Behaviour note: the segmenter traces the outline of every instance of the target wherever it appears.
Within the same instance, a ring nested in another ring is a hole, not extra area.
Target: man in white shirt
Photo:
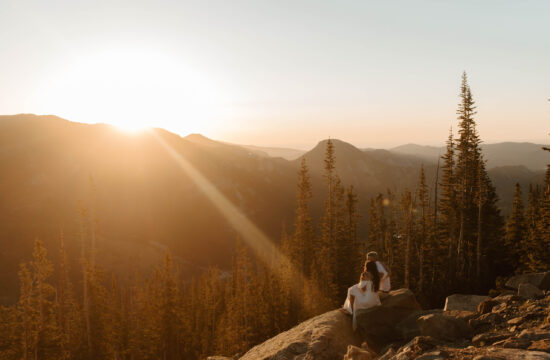
[[[379,290],[382,292],[387,293],[391,290],[390,275],[389,271],[386,268],[381,262],[377,260],[378,254],[374,251],[370,251],[372,252],[367,253],[367,262],[370,261],[375,261],[377,266],[378,271],[380,274],[380,281]]]

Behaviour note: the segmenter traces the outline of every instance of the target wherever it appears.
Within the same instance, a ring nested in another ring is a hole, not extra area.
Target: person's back
[[[380,274],[379,290],[385,293],[389,292],[391,290],[390,273],[386,267],[383,263],[377,260],[377,252],[372,251],[367,254],[367,260],[365,264],[365,269],[369,261],[375,262],[377,269]]]
[[[390,276],[389,272],[385,267],[380,261],[376,261],[376,264],[379,272],[383,275],[380,280],[380,286],[379,290],[383,292],[389,292],[391,289]]]

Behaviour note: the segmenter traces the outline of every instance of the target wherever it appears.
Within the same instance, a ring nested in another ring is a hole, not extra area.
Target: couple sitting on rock
[[[346,312],[353,316],[353,329],[356,330],[356,311],[360,309],[367,309],[381,304],[379,293],[384,296],[389,292],[391,287],[390,280],[390,274],[384,265],[379,261],[377,261],[377,253],[372,251],[367,254],[367,258],[359,283],[354,285],[348,289],[347,297],[343,307]]]

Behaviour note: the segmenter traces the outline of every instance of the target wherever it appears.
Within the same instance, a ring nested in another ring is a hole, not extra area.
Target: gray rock
[[[537,351],[533,351],[518,349],[496,348],[491,347],[486,349],[481,359],[523,360],[550,360],[550,354],[543,352]],[[479,359],[477,357],[473,359]]]
[[[397,324],[395,328],[401,333],[401,338],[406,341],[410,341],[417,336],[421,335],[420,329],[417,322],[417,319],[424,315],[435,314],[440,314],[444,311],[440,309],[435,309],[433,310],[424,310],[415,312],[407,317]]]
[[[550,330],[538,329],[525,329],[517,336],[520,338],[524,338],[533,341],[541,340],[550,339]]]
[[[241,360],[276,359],[316,359],[321,360],[342,359],[345,354],[349,345],[361,345],[361,340],[357,333],[353,333],[351,317],[340,310],[334,310],[308,320],[287,331],[284,332],[254,347],[244,354]]]
[[[454,310],[460,310],[467,311],[476,312],[479,304],[485,300],[489,299],[489,296],[473,295],[458,294],[454,294],[447,297],[446,300],[444,309],[445,311]]]
[[[511,319],[507,321],[507,324],[510,325],[519,325],[524,322],[524,318],[522,317],[517,317],[512,319]]]
[[[550,339],[545,339],[541,340],[533,341],[531,344],[528,348],[529,350],[542,351],[549,353],[550,353]]]
[[[542,290],[541,290],[537,287],[536,286],[529,283],[520,283],[518,287],[518,296],[519,296],[532,299],[542,297],[544,294]]]
[[[495,333],[484,333],[474,336],[472,340],[472,343],[476,346],[480,347],[490,345],[498,341],[504,340],[510,337],[510,333],[501,332],[497,332]]]
[[[511,278],[504,284],[508,288],[516,290],[518,289],[520,284],[527,283],[531,284],[542,290],[550,290],[550,272],[545,272],[541,273],[534,273],[518,275]]]
[[[376,359],[377,355],[377,354],[367,349],[364,349],[356,346],[350,345],[346,354],[343,359],[344,360],[371,360]]]
[[[446,351],[442,350],[435,350],[423,354],[415,359],[416,360],[437,360],[446,359],[450,356],[449,355]]]
[[[497,313],[488,313],[482,315],[477,318],[473,319],[470,319],[468,323],[472,329],[475,329],[491,327],[502,322],[503,318]]]
[[[430,336],[437,339],[446,340],[450,341],[461,338],[468,338],[471,334],[471,330],[465,321],[454,317],[443,314],[430,314],[419,317],[417,321],[420,331],[423,336]]]
[[[391,291],[387,297],[382,300],[381,306],[377,306],[369,309],[362,309],[357,311],[356,315],[357,325],[362,337],[377,348],[392,341],[401,340],[401,333],[395,326],[410,315],[418,312],[421,308],[415,298],[414,294],[408,289],[398,289],[400,290]]]
[[[477,309],[478,313],[483,314],[490,313],[495,306],[499,304],[500,303],[496,300],[492,299],[488,299],[483,301],[478,305]]]
[[[512,302],[523,301],[524,299],[518,296],[517,295],[515,291],[513,294],[500,295],[492,299],[501,303],[507,303]]]
[[[509,339],[502,340],[494,343],[493,346],[507,348],[511,348],[524,349],[528,348],[531,344],[531,341],[526,339],[518,338],[507,338]]]

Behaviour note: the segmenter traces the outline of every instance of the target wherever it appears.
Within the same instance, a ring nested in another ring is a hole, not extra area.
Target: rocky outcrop
[[[417,321],[427,328],[420,332],[422,336],[418,336],[404,345],[397,343],[391,346],[379,359],[391,360],[412,359],[444,359],[448,358],[485,360],[508,359],[550,359],[550,297],[535,299],[528,299],[515,295],[506,295],[493,298],[490,304],[478,306],[481,311],[473,315],[457,312],[437,312],[419,317]],[[460,338],[459,333],[448,329],[459,319],[463,321],[467,320],[473,336],[470,340],[466,333]]]
[[[530,284],[536,287],[541,290],[550,290],[550,272],[545,272],[541,273],[537,273],[523,274],[511,277],[505,284],[506,287],[510,289],[517,290],[521,284]]]
[[[352,329],[352,321],[351,317],[340,310],[334,310],[308,320],[291,329],[280,334],[254,347],[242,356],[240,360],[258,360],[263,359],[268,360],[284,359],[323,360],[342,359],[347,351],[348,345],[361,345],[361,340],[357,333],[354,333]]]
[[[534,351],[529,351],[517,349],[509,349],[495,348],[491,347],[484,350],[482,354],[478,355],[473,358],[475,360],[550,360],[550,354],[542,352]]]
[[[543,296],[544,294],[542,290],[541,290],[537,287],[536,286],[529,283],[520,283],[518,287],[518,296],[519,296],[527,298],[538,298]]]
[[[452,341],[458,339],[471,337],[471,330],[467,322],[461,319],[445,314],[430,314],[419,317],[417,321],[421,335],[426,336],[430,336],[436,339]]]
[[[359,347],[352,345],[350,345],[346,354],[343,359],[344,360],[372,360],[377,358],[377,354],[373,351],[369,349],[367,348],[369,347]]]
[[[416,300],[414,294],[408,289],[398,289],[400,290],[391,291],[387,297],[382,300],[382,305],[374,307],[369,309],[359,310],[356,315],[358,328],[363,339],[374,349],[379,350],[383,345],[396,340],[401,340],[401,333],[397,327],[399,323],[409,316],[421,310],[420,306]]]
[[[379,347],[394,340],[402,340],[401,332],[396,329],[396,325],[411,314],[419,312],[421,308],[412,292],[406,288],[390,292],[382,301],[382,305],[368,309],[357,311],[357,318],[358,331],[353,332],[351,317],[341,310],[335,310],[315,317],[254,347],[243,356],[240,360],[279,359],[301,359],[306,360],[321,359],[341,359],[345,356],[349,359],[369,359]],[[361,348],[360,345],[365,341],[367,342]]]
[[[465,311],[469,311],[476,312],[479,304],[490,298],[487,296],[458,294],[454,294],[447,297],[446,300],[444,310],[447,311],[454,310]]]
[[[352,332],[351,317],[340,310],[331,311],[309,320],[251,349],[241,359],[247,360],[266,359],[272,360],[295,359],[305,360],[322,359],[366,360],[382,359],[387,360],[430,360],[451,358],[485,360],[508,359],[550,359],[550,294],[536,287],[535,283],[544,288],[546,272],[542,274],[522,275],[517,286],[519,293],[508,290],[493,298],[485,296],[456,294],[448,297],[445,309],[422,310],[411,291],[406,289],[393,290],[382,302],[382,306],[357,311],[358,331]]]

